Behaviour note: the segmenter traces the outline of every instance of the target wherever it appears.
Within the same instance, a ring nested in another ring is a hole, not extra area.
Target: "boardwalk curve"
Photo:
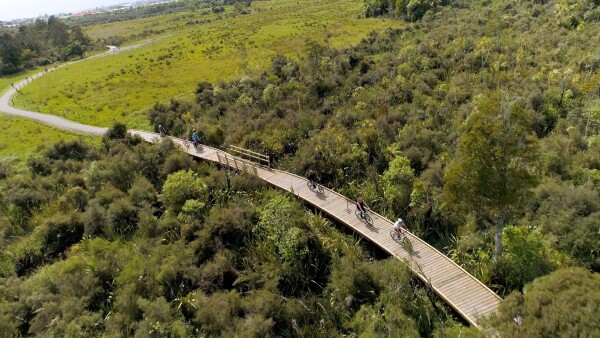
[[[355,211],[355,202],[332,190],[325,188],[325,193],[321,194],[309,189],[306,178],[287,172],[255,164],[237,157],[215,148],[203,146],[198,151],[193,147],[185,147],[182,140],[170,138],[189,154],[195,157],[229,166],[234,169],[254,174],[272,185],[292,193],[360,234],[393,256],[406,262],[411,270],[415,274],[471,324],[479,328],[478,319],[486,316],[496,311],[501,301],[499,296],[443,254],[419,238],[405,231],[411,244],[403,246],[391,237],[392,222],[380,215],[370,211],[374,224],[368,225],[356,218]],[[129,130],[131,134],[138,135],[148,142],[160,142],[159,134],[138,130]]]

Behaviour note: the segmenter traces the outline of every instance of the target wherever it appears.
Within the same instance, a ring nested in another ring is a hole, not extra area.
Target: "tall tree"
[[[18,72],[20,70],[22,63],[22,48],[16,39],[9,34],[4,32],[0,38],[0,60],[2,61],[0,64],[1,70],[0,68],[1,73],[6,74],[10,74]]]
[[[471,212],[495,227],[495,245],[496,259],[502,254],[502,231],[511,219],[522,207],[530,195],[530,189],[536,185],[538,180],[538,142],[532,131],[529,115],[519,103],[504,105],[497,91],[485,97],[479,97],[476,110],[468,117],[464,124],[457,155],[447,168],[445,175],[444,197],[448,206],[453,209]]]
[[[58,18],[54,16],[50,16],[48,20],[48,34],[49,38],[55,46],[60,47],[65,47],[69,44],[70,36],[69,38],[68,26]]]

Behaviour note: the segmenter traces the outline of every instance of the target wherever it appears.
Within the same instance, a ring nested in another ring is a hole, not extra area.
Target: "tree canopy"
[[[531,128],[531,123],[523,107],[517,103],[505,108],[499,93],[495,92],[484,98],[480,98],[475,110],[465,121],[456,157],[450,163],[446,171],[444,191],[450,207],[465,208],[491,222],[496,228],[496,256],[502,255],[502,230],[512,216],[520,211],[531,197],[531,189],[536,185],[540,170],[539,166],[537,140]]]
[[[64,61],[76,58],[82,58],[87,50],[92,47],[92,41],[82,30],[80,26],[75,25],[70,27],[60,19],[54,16],[50,16],[47,21],[39,19],[33,24],[19,26],[18,30],[4,32],[0,41],[0,75],[13,74],[25,69],[52,64],[57,61]]]

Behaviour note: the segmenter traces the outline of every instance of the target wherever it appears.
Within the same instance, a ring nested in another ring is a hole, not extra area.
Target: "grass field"
[[[3,93],[10,89],[10,83],[14,83],[15,84],[23,80],[27,77],[31,76],[40,72],[45,68],[43,67],[39,67],[39,68],[31,70],[25,71],[9,76],[0,76],[0,93]]]
[[[3,126],[2,137],[0,137],[0,163],[10,163],[18,168],[24,166],[26,158],[39,152],[45,144],[49,144],[61,140],[67,141],[78,139],[83,139],[90,144],[99,145],[102,139],[98,137],[93,137],[86,135],[63,130],[48,126],[30,119],[7,115],[0,112],[0,124]],[[41,68],[24,72],[8,77],[0,77],[0,92],[4,92],[10,89],[10,82],[17,83],[26,77],[31,76],[42,71],[43,67]]]
[[[134,50],[66,66],[41,78],[24,88],[16,101],[16,107],[57,115],[80,122],[101,126],[110,126],[115,121],[125,122],[129,127],[149,129],[145,111],[156,102],[163,102],[175,97],[192,97],[196,85],[201,81],[225,80],[242,75],[246,63],[245,71],[255,74],[269,65],[272,55],[283,54],[296,59],[303,57],[305,41],[311,40],[334,46],[343,46],[356,43],[369,32],[397,26],[398,22],[376,19],[358,19],[363,10],[363,0],[316,1],[276,0],[253,2],[250,15],[234,15],[230,8],[219,16],[202,11],[164,15],[150,19],[146,18],[90,28],[88,32],[94,37],[122,34],[137,34],[149,29],[160,30],[165,38]]]
[[[51,127],[27,118],[15,117],[0,113],[0,124],[3,126],[2,137],[0,137],[0,162],[17,164],[21,162],[31,155],[38,153],[43,145],[53,143],[61,140],[68,141],[78,139],[84,139],[88,144],[99,145],[101,141],[101,137],[94,137]]]

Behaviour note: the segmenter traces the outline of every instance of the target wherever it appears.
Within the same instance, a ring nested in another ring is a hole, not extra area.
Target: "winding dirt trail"
[[[22,88],[34,80],[44,75],[47,71],[43,71],[34,75],[29,78],[17,83],[0,97],[0,112],[12,115],[33,119],[48,125],[57,127],[63,129],[94,135],[103,135],[109,128],[88,125],[79,123],[53,115],[46,114],[15,108],[10,105],[12,97]],[[88,60],[94,58],[117,54],[125,51],[129,51],[160,39],[170,36],[168,35],[143,41],[139,43],[119,48],[113,48],[109,47],[109,51],[89,57],[84,59],[69,63],[71,64]],[[65,65],[49,68],[47,72],[51,72]]]

